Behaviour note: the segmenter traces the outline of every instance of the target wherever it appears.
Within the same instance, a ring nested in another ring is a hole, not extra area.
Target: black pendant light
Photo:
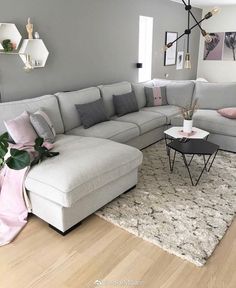
[[[188,0],[188,3],[185,2],[185,0],[181,0],[185,6],[185,10],[187,11],[188,15],[188,26],[186,30],[175,40],[173,42],[167,43],[165,47],[165,51],[170,48],[173,44],[186,35],[187,35],[187,49],[185,57],[185,63],[184,67],[187,69],[191,69],[191,65],[190,46],[190,36],[191,32],[195,27],[199,27],[200,30],[202,35],[207,43],[210,43],[212,40],[211,36],[201,27],[201,23],[206,20],[210,18],[214,15],[218,13],[220,10],[219,8],[215,8],[211,11],[206,14],[200,21],[198,21],[192,12],[192,8],[190,0]],[[190,26],[190,21],[191,17],[193,18],[196,23],[191,27]]]

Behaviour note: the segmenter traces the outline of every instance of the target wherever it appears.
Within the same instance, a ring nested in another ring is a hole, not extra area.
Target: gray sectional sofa
[[[189,105],[195,97],[199,98],[200,109],[194,117],[194,126],[208,130],[211,134],[210,140],[220,145],[222,149],[236,152],[236,120],[225,119],[217,113],[215,109],[236,106],[236,84],[225,84],[195,83],[191,81],[172,81],[164,82],[167,86],[167,99],[169,105],[157,107],[145,107],[146,101],[144,85],[153,86],[157,80],[144,83],[132,84],[128,82],[124,82],[85,89],[77,91],[58,93],[28,100],[4,103],[0,103],[0,134],[6,130],[2,121],[14,118],[24,111],[34,112],[40,108],[44,109],[49,116],[55,127],[57,134],[54,150],[60,152],[59,156],[44,161],[30,170],[26,180],[26,185],[32,205],[32,212],[63,233],[113,199],[136,185],[138,180],[138,168],[142,162],[142,154],[139,149],[146,147],[162,139],[164,130],[170,125],[182,126],[183,120],[180,116],[180,108]],[[87,129],[83,127],[78,113],[74,104],[85,104],[102,98],[110,119]],[[115,113],[112,99],[114,95],[129,93],[132,89],[135,93],[140,111],[118,117]]]

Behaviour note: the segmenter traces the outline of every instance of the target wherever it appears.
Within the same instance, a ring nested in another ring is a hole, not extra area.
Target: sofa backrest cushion
[[[195,84],[191,81],[172,81],[171,83],[167,84],[166,88],[167,100],[169,105],[172,105],[181,107],[185,107],[190,106],[192,101],[194,90]]]
[[[80,126],[81,126],[81,120],[78,112],[75,105],[81,104],[85,104],[91,102],[93,102],[101,98],[99,89],[95,87],[91,87],[91,88],[84,89],[76,91],[66,92],[62,92],[55,94],[58,98],[59,103],[61,111],[62,118],[64,123],[65,131],[67,132],[71,130]]]
[[[138,104],[139,108],[140,109],[146,106],[146,102],[145,87],[154,87],[152,79],[151,81],[144,82],[138,83],[132,83],[132,89],[134,92],[137,99]]]
[[[194,98],[198,98],[198,105],[200,109],[210,109],[215,110],[223,108],[232,107],[236,107],[236,83],[213,83],[197,82],[196,85],[194,96]]]
[[[131,83],[127,82],[119,82],[121,83],[117,83],[108,85],[101,85],[97,87],[100,89],[101,93],[108,116],[110,117],[115,115],[115,110],[113,102],[113,95],[120,95],[129,93],[133,90],[132,89]]]
[[[61,134],[64,133],[64,128],[57,99],[54,95],[48,95],[35,98],[17,101],[0,103],[0,134],[6,131],[5,124],[4,126],[4,121],[9,120],[15,118],[21,114],[25,111],[32,113],[36,112],[37,110],[42,109],[49,117],[54,127],[57,134]]]

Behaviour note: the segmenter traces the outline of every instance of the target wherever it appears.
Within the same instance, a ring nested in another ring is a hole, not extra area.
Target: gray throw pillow
[[[157,106],[168,105],[166,91],[166,87],[164,86],[162,87],[145,87],[145,91],[147,107],[152,107]]]
[[[113,101],[116,113],[119,117],[120,117],[129,113],[135,112],[139,111],[139,109],[136,97],[133,91],[129,93],[120,95],[113,95]]]
[[[75,105],[80,117],[81,121],[82,124],[85,129],[87,129],[95,125],[96,124],[107,121],[109,121],[109,118],[106,113],[103,101],[104,100],[100,99],[93,102],[88,103],[84,104],[79,104]]]
[[[44,140],[50,143],[53,143],[55,140],[55,136],[52,131],[52,130],[43,116],[39,114],[30,114],[30,121],[32,125],[39,137],[43,138]]]

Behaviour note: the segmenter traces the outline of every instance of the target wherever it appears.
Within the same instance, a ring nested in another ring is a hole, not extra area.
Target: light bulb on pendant
[[[201,31],[202,35],[205,39],[206,44],[207,43],[211,43],[212,41],[212,37],[208,34],[210,33],[208,33],[204,30],[202,29]]]
[[[216,7],[211,10],[212,15],[215,15],[219,13],[220,12],[220,8],[218,7]]]
[[[173,44],[171,42],[167,44],[166,44],[163,49],[165,53],[169,48],[171,48]]]
[[[190,53],[186,53],[185,58],[185,64],[184,65],[185,69],[191,69],[192,67],[191,66]]]

